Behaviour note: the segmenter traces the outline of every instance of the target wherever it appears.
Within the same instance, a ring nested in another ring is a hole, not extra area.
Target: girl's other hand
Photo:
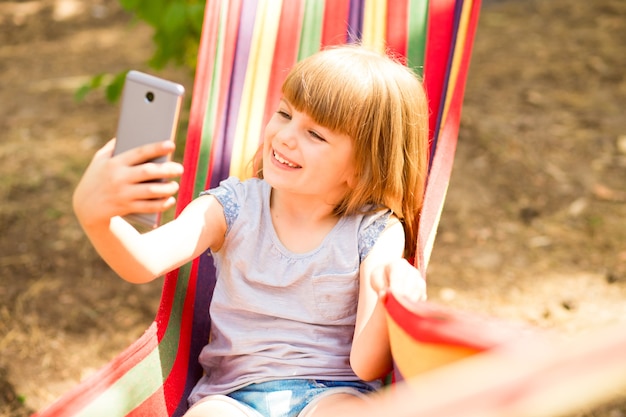
[[[405,259],[399,259],[380,266],[373,271],[372,278],[372,287],[378,293],[381,300],[385,299],[388,293],[393,294],[396,299],[402,304],[408,307],[412,304],[419,301],[425,301],[427,297],[426,286],[426,282],[419,270],[414,267]]]
[[[146,161],[171,154],[175,148],[174,142],[167,141],[150,144],[129,150],[116,156],[112,156],[115,144],[114,138],[97,152],[86,170],[73,195],[73,205],[75,213],[83,226],[94,224],[108,224],[111,218],[132,213],[150,213],[163,211],[175,205],[174,195],[178,190],[178,183],[174,181],[166,181],[182,175],[183,169],[181,164],[174,162],[155,163]]]

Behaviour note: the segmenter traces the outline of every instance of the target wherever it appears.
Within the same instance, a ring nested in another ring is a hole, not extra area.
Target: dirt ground
[[[626,319],[626,118],[626,3],[622,0],[493,0],[484,2],[467,87],[459,146],[445,209],[428,274],[431,300],[461,308],[575,335]],[[145,330],[155,315],[162,282],[137,287],[121,281],[100,261],[81,232],[71,211],[71,192],[95,150],[113,135],[118,109],[96,92],[80,103],[73,100],[73,91],[92,75],[132,68],[147,70],[145,63],[151,52],[150,30],[131,21],[113,0],[20,0],[0,3],[0,417],[22,417],[45,406],[118,353]],[[626,417],[626,402],[616,401],[592,410],[580,410],[580,416]],[[170,69],[162,74],[185,84],[191,92],[191,77],[184,70]]]

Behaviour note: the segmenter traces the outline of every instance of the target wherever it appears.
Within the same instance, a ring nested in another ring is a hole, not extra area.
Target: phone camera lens
[[[147,92],[145,97],[146,97],[147,102],[153,102],[155,97],[155,96],[153,92]]]

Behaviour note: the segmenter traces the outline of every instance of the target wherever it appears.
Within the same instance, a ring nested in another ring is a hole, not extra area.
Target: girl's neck
[[[296,196],[282,193],[272,188],[270,200],[270,210],[272,222],[275,231],[282,244],[289,250],[295,253],[305,253],[313,250],[320,246],[328,234],[339,221],[339,217],[334,214],[334,207],[326,202],[300,195]]]
[[[336,223],[337,217],[334,213],[335,206],[333,204],[313,196],[303,195],[295,195],[291,193],[286,193],[272,188],[270,199],[270,210],[273,216],[287,217],[299,222],[306,223],[325,223],[330,220]]]

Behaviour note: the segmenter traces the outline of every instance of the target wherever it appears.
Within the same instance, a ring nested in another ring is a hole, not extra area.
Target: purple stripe
[[[364,6],[365,0],[350,0],[348,22],[348,28],[347,39],[348,43],[357,43],[361,41],[362,37],[363,26],[364,10]]]
[[[206,344],[209,337],[211,321],[208,311],[216,281],[215,269],[213,265],[212,258],[205,253],[200,258],[198,270],[196,275],[189,278],[196,280],[196,288],[194,302],[194,313],[190,338],[190,351],[184,388],[177,407],[172,414],[172,417],[181,417],[187,411],[188,407],[187,399],[199,379],[201,378],[203,371],[198,361],[198,358],[202,349]]]
[[[209,186],[214,187],[218,185],[220,181],[228,177],[229,173],[233,147],[235,140],[235,135],[242,96],[242,91],[247,69],[257,8],[257,0],[243,0],[241,8],[241,12],[237,42],[232,73],[231,84],[227,100],[224,117],[219,122],[221,127],[219,133],[218,141],[224,144],[221,153],[215,153],[216,157],[213,164],[213,173]]]

